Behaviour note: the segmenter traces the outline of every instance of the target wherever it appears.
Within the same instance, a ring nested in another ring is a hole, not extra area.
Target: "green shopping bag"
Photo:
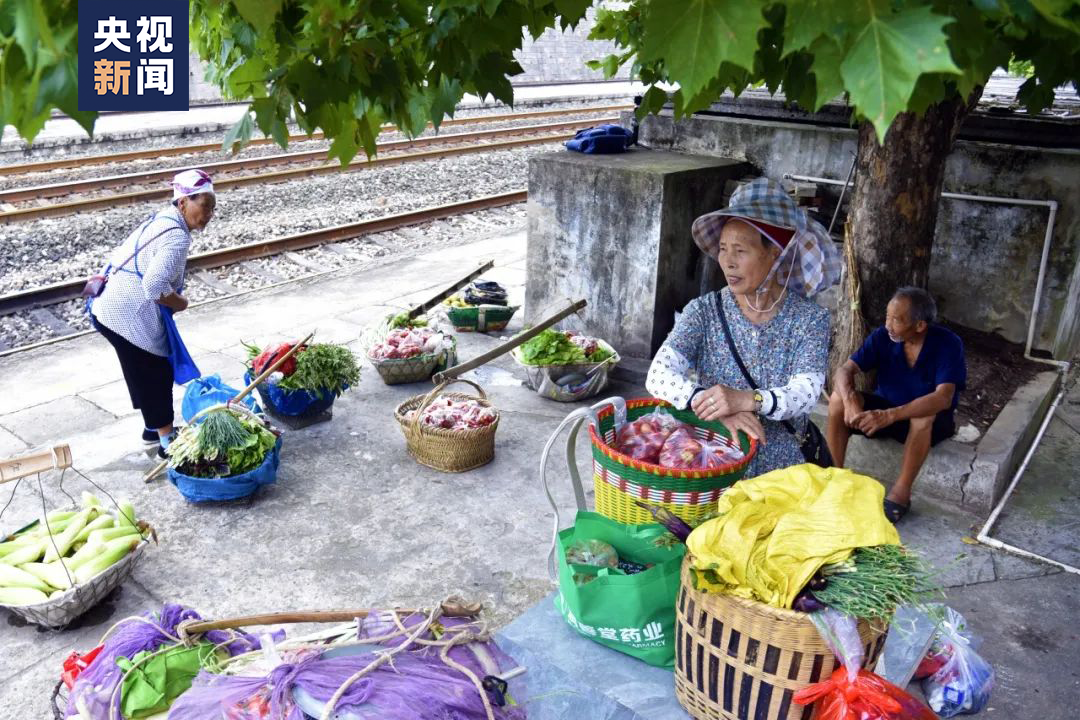
[[[578,511],[574,526],[559,531],[557,557],[560,592],[555,601],[568,624],[581,634],[601,644],[655,666],[673,666],[675,649],[675,602],[680,583],[680,569],[686,547],[680,543],[671,547],[656,546],[655,541],[667,531],[659,524],[625,525],[594,512]],[[620,559],[654,566],[639,573],[628,575],[621,570],[566,563],[566,550],[575,540],[600,540],[614,546]],[[574,575],[594,575],[595,579],[581,585],[574,582]]]

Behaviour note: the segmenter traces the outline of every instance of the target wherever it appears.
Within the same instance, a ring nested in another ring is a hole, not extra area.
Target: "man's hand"
[[[718,421],[723,418],[747,411],[752,412],[754,408],[753,392],[737,390],[721,385],[716,385],[696,394],[692,402],[692,409],[699,418],[706,421]]]
[[[864,433],[867,437],[871,437],[879,431],[895,422],[894,414],[892,409],[880,410],[865,411],[859,414],[855,417],[853,427]]]
[[[858,416],[863,413],[863,398],[860,392],[851,392],[844,401],[844,422],[849,427],[856,427],[855,423]]]
[[[738,442],[738,431],[742,431],[750,437],[756,439],[763,444],[765,443],[765,434],[764,429],[759,419],[756,414],[750,411],[743,411],[724,417],[718,418],[718,421],[728,429],[732,439]]]

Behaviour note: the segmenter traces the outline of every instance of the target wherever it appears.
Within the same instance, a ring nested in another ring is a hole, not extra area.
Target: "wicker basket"
[[[439,396],[457,400],[475,400],[488,407],[493,407],[480,386],[468,380],[458,379],[442,382],[426,395],[417,396],[400,404],[395,411],[395,416],[406,439],[409,454],[421,464],[445,472],[463,472],[485,465],[493,459],[495,433],[500,419],[497,410],[495,422],[477,429],[456,431],[426,426],[420,420],[423,410]],[[477,390],[477,396],[460,393],[444,393],[445,388],[456,382],[467,383]],[[411,420],[407,416],[410,411],[416,411]]]
[[[699,720],[810,720],[814,705],[802,706],[793,703],[794,692],[830,677],[838,662],[806,614],[724,594],[698,592],[692,587],[689,554],[683,564],[680,590],[676,606],[676,657],[675,680],[677,699],[692,717]],[[877,628],[861,620],[858,627],[866,653],[864,667],[873,666],[884,645],[887,628]]]
[[[130,552],[120,560],[85,583],[77,585],[60,595],[38,604],[21,606],[5,605],[0,606],[33,623],[50,628],[58,628],[66,626],[98,604],[129,576],[149,543],[144,539]]]
[[[467,307],[447,307],[447,314],[450,321],[458,331],[498,332],[504,329],[519,308],[514,306],[482,305]]]
[[[609,405],[597,414],[599,427],[591,424],[589,430],[593,454],[595,503],[597,512],[626,524],[640,524],[654,521],[650,513],[635,503],[639,500],[664,507],[692,525],[696,525],[713,511],[721,493],[742,477],[758,448],[757,441],[743,436],[740,442],[744,458],[721,467],[702,470],[679,470],[636,460],[614,449],[616,432],[614,407]],[[677,419],[694,427],[699,438],[714,441],[718,439],[731,443],[727,429],[722,424],[702,421],[692,412],[675,409],[663,401],[652,397],[626,401],[627,421],[632,421],[662,407]]]
[[[380,359],[368,355],[368,360],[376,369],[385,384],[390,385],[411,383],[429,380],[435,371],[450,364],[456,363],[456,339],[451,337],[452,349],[431,353],[427,353],[408,358],[398,359]]]
[[[607,343],[600,339],[599,345],[613,354],[603,362],[561,365],[531,365],[522,361],[520,345],[511,352],[511,356],[525,372],[528,386],[544,397],[560,402],[573,402],[593,397],[606,388],[608,384],[608,373],[617,366],[621,359],[617,352]],[[586,375],[587,381],[576,387],[564,387],[556,383],[559,379],[574,374]]]

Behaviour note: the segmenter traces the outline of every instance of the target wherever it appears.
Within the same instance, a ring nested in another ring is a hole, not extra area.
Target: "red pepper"
[[[252,369],[256,375],[260,374],[266,369],[291,350],[295,343],[287,343],[283,342],[262,351],[252,362]],[[284,362],[277,370],[285,376],[289,376],[295,372],[296,366],[296,355],[294,355]],[[302,347],[297,354],[303,351]]]

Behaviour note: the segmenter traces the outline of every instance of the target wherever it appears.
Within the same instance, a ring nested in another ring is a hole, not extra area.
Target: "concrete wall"
[[[534,41],[526,32],[523,38],[522,48],[515,56],[525,72],[510,79],[513,84],[537,84],[604,81],[603,72],[589,69],[585,63],[589,60],[598,60],[615,51],[612,43],[588,40],[588,35],[594,24],[595,11],[590,10],[586,18],[580,22],[576,28],[563,31],[551,28]],[[189,97],[191,105],[221,101],[221,95],[218,89],[204,81],[204,65],[193,51],[189,56]],[[626,80],[630,77],[628,68],[624,67],[615,79]]]
[[[579,316],[568,318],[561,327],[596,335],[610,342],[628,362],[650,359],[673,325],[675,312],[700,293],[704,265],[689,233],[694,217],[723,203],[727,181],[743,176],[749,169],[746,164],[713,158],[640,150],[618,155],[586,155],[564,151],[537,156],[530,161],[529,177],[526,324],[536,323],[565,300],[587,299],[589,305]]]
[[[1012,341],[1025,342],[1048,214],[1047,208],[991,204],[943,198],[939,216],[929,284],[946,318],[970,327],[998,333]],[[1048,149],[959,140],[947,164],[945,190],[968,194],[1054,200],[1059,203],[1047,277],[1037,327],[1035,347],[1052,351],[1056,357],[1069,358],[1080,349],[1080,267],[1080,150]],[[639,137],[646,146],[694,154],[748,160],[764,175],[778,179],[786,173],[835,178],[847,177],[857,143],[855,130],[787,122],[725,117],[695,117],[676,123],[671,116],[656,116],[643,121]]]

